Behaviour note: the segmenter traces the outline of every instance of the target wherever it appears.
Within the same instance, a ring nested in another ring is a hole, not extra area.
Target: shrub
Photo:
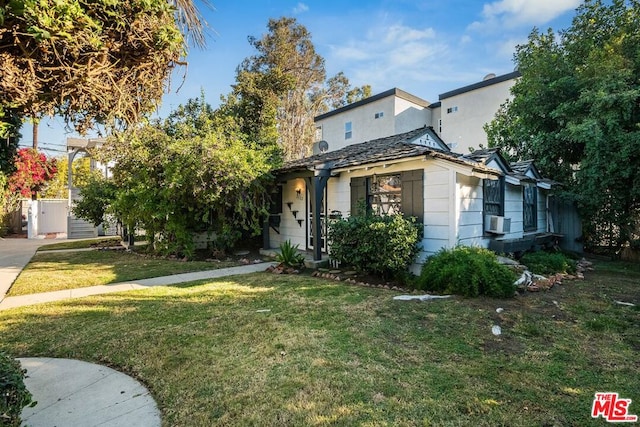
[[[332,258],[364,272],[382,275],[384,277],[396,275],[407,268],[414,261],[419,249],[417,245],[421,235],[421,224],[416,223],[415,218],[405,218],[401,215],[382,216],[371,212],[361,215],[354,215],[347,218],[332,221],[329,226],[330,253]]]
[[[559,273],[575,273],[576,269],[576,263],[571,259],[562,253],[554,252],[556,253],[541,251],[527,253],[521,257],[520,262],[525,265],[534,273],[544,275],[549,275]]]
[[[486,249],[475,247],[460,246],[450,249],[443,249],[428,259],[424,265],[417,280],[417,289],[456,294],[471,297],[482,295],[501,298],[514,296],[516,274],[507,267],[498,263],[496,255],[492,252]]]
[[[299,245],[292,245],[290,241],[291,240],[287,240],[279,246],[280,252],[276,256],[276,260],[281,263],[288,267],[294,267],[302,265],[304,261],[304,255],[300,254],[298,250]]]
[[[4,353],[0,352],[0,425],[5,426],[16,427],[21,425],[20,415],[24,407],[29,406],[33,406],[37,403],[32,401],[32,396],[25,386],[23,381],[26,370],[22,369],[19,362]]]

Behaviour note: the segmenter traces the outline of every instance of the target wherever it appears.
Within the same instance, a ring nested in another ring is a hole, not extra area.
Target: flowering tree
[[[15,160],[15,172],[9,177],[8,184],[8,189],[10,194],[14,195],[19,193],[23,197],[30,197],[35,200],[39,191],[56,175],[57,167],[55,158],[48,158],[43,154],[32,148],[22,148],[17,153]]]

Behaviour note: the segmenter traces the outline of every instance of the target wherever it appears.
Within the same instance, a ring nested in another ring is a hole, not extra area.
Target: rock
[[[493,335],[497,336],[501,335],[501,327],[498,325],[493,325],[492,327],[492,331]]]
[[[341,270],[330,270],[329,273],[334,274],[340,274],[341,272]]]
[[[519,262],[516,261],[506,257],[498,256],[497,255],[497,259],[498,263],[505,265],[509,265],[516,266],[520,265]]]
[[[254,259],[253,262],[253,264],[258,264],[264,262],[260,259]]]
[[[318,271],[323,272],[329,272],[330,270],[326,268],[318,268]]]
[[[247,250],[241,250],[234,253],[235,256],[245,256],[249,254],[251,252]]]
[[[311,274],[312,277],[314,277],[318,276],[319,272],[317,271],[313,271]]]
[[[355,271],[346,271],[344,274],[348,276],[353,276],[357,275],[357,272]]]
[[[240,263],[246,265],[251,264],[251,261],[246,258],[243,258],[239,260]]]
[[[268,266],[265,271],[268,272],[273,272],[275,268],[274,266]]]
[[[619,301],[614,301],[616,304],[625,306],[634,307],[635,307],[635,304],[627,302]]]
[[[528,285],[526,289],[530,292],[539,292],[540,290],[540,288],[536,285],[534,284]]]
[[[503,312],[505,310],[502,308],[497,308],[496,310],[496,314],[497,312],[498,314]]]

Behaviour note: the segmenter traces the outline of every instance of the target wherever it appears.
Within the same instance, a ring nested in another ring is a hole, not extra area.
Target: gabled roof
[[[489,148],[485,149],[475,150],[468,154],[464,155],[464,157],[483,164],[487,165],[493,161],[494,161],[499,165],[500,169],[503,173],[507,174],[512,172],[509,162],[502,156],[498,148]]]
[[[374,163],[428,155],[435,158],[439,158],[473,167],[489,173],[497,173],[497,171],[472,160],[466,158],[459,154],[450,152],[444,143],[435,132],[432,127],[425,126],[408,132],[357,144],[350,145],[339,150],[319,154],[302,159],[287,162],[279,169],[274,172],[280,174],[288,172],[312,170],[318,167],[324,168],[328,167],[333,170]],[[437,148],[420,144],[419,140],[427,138],[438,143],[442,148]]]
[[[314,118],[314,122],[316,122],[341,113],[345,112],[376,101],[391,96],[395,96],[407,100],[423,107],[428,107],[430,103],[423,99],[397,88],[394,88],[383,92],[361,100],[328,112],[317,116]]]
[[[533,160],[528,160],[524,161],[516,162],[511,164],[512,171],[519,173],[526,176],[528,172],[531,172],[534,178],[539,180],[542,179],[542,176],[536,167]]]

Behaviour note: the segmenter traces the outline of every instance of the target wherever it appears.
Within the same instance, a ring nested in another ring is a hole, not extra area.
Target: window
[[[322,139],[322,126],[316,126],[315,131],[315,141],[321,141]]]
[[[447,114],[450,114],[458,111],[458,107],[456,106],[451,107],[447,108]]]
[[[351,139],[352,137],[352,122],[346,122],[345,125],[345,139]]]
[[[377,112],[379,113],[375,113],[374,118],[377,119],[381,118],[385,115],[384,114],[383,112]]]
[[[439,119],[438,122],[438,134],[441,135],[442,133],[442,119]]]
[[[361,177],[351,178],[351,214],[361,213],[362,207],[380,214],[396,214],[401,213],[409,217],[416,217],[419,223],[423,221],[424,213],[424,170],[418,169],[388,175]]]
[[[495,180],[485,179],[484,182],[483,192],[484,204],[484,211],[485,217],[489,215],[504,216],[504,181],[502,177],[501,179]]]
[[[533,183],[527,183],[523,185],[523,225],[524,231],[533,231],[537,229],[537,186]]]
[[[401,213],[402,211],[401,195],[402,191],[401,178],[399,174],[392,175],[378,176],[374,175],[370,180],[368,199],[368,204],[375,213],[380,214],[391,215]]]

